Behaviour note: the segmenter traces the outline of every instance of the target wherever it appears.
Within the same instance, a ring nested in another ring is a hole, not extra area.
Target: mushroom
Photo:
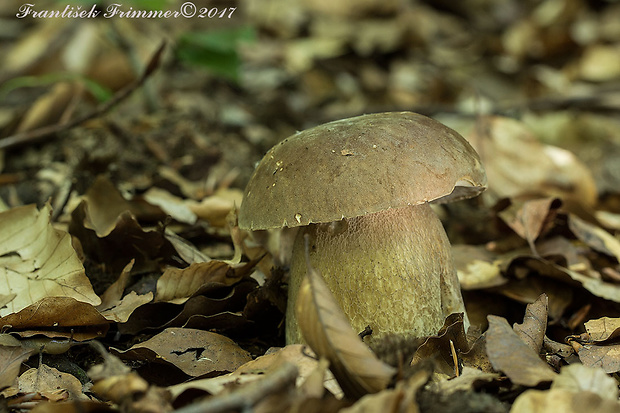
[[[360,116],[327,123],[292,135],[269,150],[257,167],[246,188],[239,213],[239,225],[242,229],[261,230],[288,227],[300,227],[293,248],[291,262],[286,327],[287,343],[303,342],[295,317],[295,301],[306,270],[303,236],[308,235],[310,264],[322,273],[330,289],[357,332],[368,326],[372,327],[371,347],[387,337],[417,338],[435,334],[442,326],[447,315],[465,310],[447,236],[440,221],[431,208],[429,202],[444,202],[476,196],[486,188],[486,176],[477,154],[462,136],[431,118],[409,112],[387,112]]]

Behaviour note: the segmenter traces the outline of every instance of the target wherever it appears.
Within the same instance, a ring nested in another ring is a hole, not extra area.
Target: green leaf
[[[27,87],[38,87],[47,86],[64,81],[81,81],[91,94],[100,102],[106,101],[112,97],[112,92],[104,86],[92,80],[76,74],[66,73],[51,73],[46,75],[36,76],[24,76],[11,79],[4,83],[0,88],[0,98],[5,96],[15,89]]]
[[[255,31],[250,27],[244,27],[240,28],[220,30],[216,31],[187,33],[180,37],[177,49],[177,56],[181,61],[198,66],[202,67],[218,75],[234,81],[238,81],[239,69],[241,62],[238,52],[238,45],[244,42],[249,43],[255,41]]]

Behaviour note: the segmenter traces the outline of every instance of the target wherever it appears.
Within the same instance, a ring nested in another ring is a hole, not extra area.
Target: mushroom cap
[[[389,112],[364,115],[323,124],[292,135],[270,149],[258,165],[246,188],[239,213],[239,226],[244,229],[256,230],[307,225],[311,223],[326,223],[385,210],[430,202],[444,202],[476,196],[486,188],[486,176],[478,155],[465,139],[453,130],[430,118],[411,112]]]

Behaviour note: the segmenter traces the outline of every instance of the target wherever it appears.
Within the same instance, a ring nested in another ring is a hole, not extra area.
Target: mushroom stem
[[[373,332],[367,343],[373,347],[389,336],[416,338],[436,334],[443,325],[445,318],[453,312],[465,312],[459,285],[452,259],[449,241],[441,223],[428,204],[392,209],[326,224],[312,224],[299,230],[293,249],[289,287],[286,330],[287,343],[303,342],[294,311],[299,287],[307,270],[304,253],[304,236],[308,233],[311,265],[322,273],[329,288],[349,319],[354,330],[361,331],[369,324]]]

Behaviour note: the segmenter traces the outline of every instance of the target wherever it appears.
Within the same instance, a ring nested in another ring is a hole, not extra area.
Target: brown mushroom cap
[[[477,153],[457,132],[430,118],[410,112],[387,112],[360,116],[326,123],[290,136],[269,150],[257,167],[246,188],[239,214],[239,224],[241,228],[254,230],[307,225],[311,223],[323,223],[431,201],[444,202],[476,196],[486,188],[486,176]]]

